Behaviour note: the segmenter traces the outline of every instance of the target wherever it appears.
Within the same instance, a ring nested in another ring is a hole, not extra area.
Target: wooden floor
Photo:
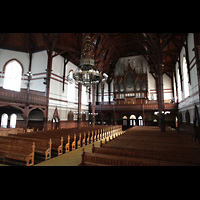
[[[45,161],[33,166],[78,166],[80,164],[81,160],[81,156],[82,148],[80,148],[69,152],[56,157],[46,161]],[[88,152],[92,152],[92,144],[89,144],[84,147],[84,149]],[[99,147],[100,145],[100,140],[95,142],[94,141],[95,146]],[[0,166],[7,166],[9,165],[1,164],[0,162]],[[106,139],[108,140],[108,136]],[[104,140],[105,142],[105,139]]]
[[[76,149],[67,153],[65,153],[61,155],[46,161],[40,163],[34,166],[79,166],[79,165],[81,162],[81,157],[82,147],[77,149]],[[84,147],[84,149],[88,152],[92,152],[92,144],[89,144]],[[94,141],[95,146],[100,146],[100,140],[95,142]],[[108,141],[108,136],[107,139]]]

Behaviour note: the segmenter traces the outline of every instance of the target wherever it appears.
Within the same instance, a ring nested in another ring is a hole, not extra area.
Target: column
[[[92,91],[93,89],[92,94],[92,126],[95,126],[95,97],[96,85],[94,85],[96,84],[92,85]]]
[[[56,33],[42,33],[42,38],[44,42],[45,47],[47,52],[48,58],[47,65],[46,82],[46,107],[47,105],[46,112],[46,116],[44,125],[44,129],[47,130],[48,124],[48,113],[49,101],[50,79],[52,68],[52,64],[53,58],[52,54],[58,37],[58,34]]]
[[[48,123],[48,117],[49,101],[50,85],[50,79],[52,68],[52,54],[53,50],[51,51],[50,49],[48,52],[48,61],[47,66],[46,81],[46,107],[47,105],[46,113],[46,117],[45,121],[44,126],[45,131],[47,131]]]
[[[82,121],[81,106],[81,102],[82,90],[82,86],[79,82],[78,87],[78,115],[77,124],[77,128],[80,129],[82,125]]]
[[[157,71],[156,69],[157,88],[158,105],[159,117],[159,125],[161,132],[165,132],[165,114],[161,112],[165,111],[164,110],[164,100],[163,83],[163,67],[164,67],[162,63],[162,50],[161,46],[160,39],[159,37],[156,37],[156,43],[155,41],[156,48],[156,52],[155,50],[156,55],[156,59],[155,61],[156,67]]]
[[[109,106],[111,102],[110,97],[111,99],[111,93],[110,95],[111,91],[111,86],[110,88],[111,81],[106,82],[108,83],[108,94]]]
[[[162,113],[165,109],[164,108],[164,100],[163,85],[163,73],[162,66],[160,63],[158,66],[158,85],[157,83],[158,89],[157,88],[158,94],[158,103],[159,119],[159,126],[161,130],[161,132],[165,132],[165,115],[166,114]]]
[[[104,82],[101,82],[101,105],[105,104],[104,103]]]

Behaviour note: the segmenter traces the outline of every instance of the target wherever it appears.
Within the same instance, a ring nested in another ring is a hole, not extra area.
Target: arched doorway
[[[30,112],[28,118],[28,128],[31,129],[38,130],[42,130],[44,125],[44,113],[39,109],[37,108],[31,111]]]
[[[138,117],[139,125],[139,126],[143,126],[143,120],[142,116],[140,116]]]
[[[188,110],[187,110],[185,114],[185,118],[187,126],[188,125],[190,125],[190,114]]]
[[[136,116],[132,114],[129,119],[130,119],[130,125],[131,127],[136,125]]]
[[[60,118],[57,117],[53,118],[52,122],[53,120],[53,125],[52,129],[58,129],[59,127],[59,119]]]
[[[127,116],[123,116],[123,123],[122,121],[123,126],[127,126]]]
[[[126,130],[129,126],[128,123],[128,119],[126,115],[124,115],[122,119],[122,130]]]
[[[56,108],[53,115],[52,124],[52,129],[59,129],[60,127],[60,119],[58,113],[58,109]]]

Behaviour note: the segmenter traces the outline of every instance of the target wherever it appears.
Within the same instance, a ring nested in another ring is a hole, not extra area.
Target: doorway
[[[137,125],[136,124],[136,116],[132,114],[129,119],[130,119],[129,123],[130,121],[130,127]]]

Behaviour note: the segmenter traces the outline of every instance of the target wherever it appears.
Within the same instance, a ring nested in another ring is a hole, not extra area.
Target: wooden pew
[[[34,142],[36,146],[35,151],[35,164],[37,160],[47,160],[51,158],[51,144],[52,146],[51,138],[49,141],[45,140],[38,139],[32,138],[28,138],[12,136],[4,137],[0,136],[0,145],[3,144],[21,145],[26,146],[24,147],[30,146]]]
[[[86,132],[86,131],[79,129],[79,133],[75,134],[73,133],[77,131],[77,130],[73,132],[69,133],[67,142],[66,143],[65,148],[65,152],[69,152],[70,150],[74,150],[74,149],[82,147],[82,146],[90,144],[92,142],[96,141],[96,140],[101,137],[99,136],[102,129],[96,129],[89,131]]]
[[[6,128],[0,128],[0,136],[8,136],[9,134],[13,135],[17,135],[17,130],[16,129]]]
[[[200,159],[195,159],[192,157],[186,155],[168,154],[164,154],[164,156],[161,152],[157,151],[148,151],[142,150],[142,151],[135,149],[131,149],[114,147],[106,147],[106,145],[101,145],[101,147],[100,148],[96,147],[95,148],[93,144],[92,152],[95,153],[105,154],[121,156],[127,157],[131,157],[149,159],[161,161],[159,163],[159,165],[164,165],[167,163],[163,161],[166,161],[171,162],[171,165],[178,165],[179,162],[181,166],[185,164],[186,165],[200,165]]]
[[[50,138],[52,142],[51,149],[51,153],[53,157],[63,154],[63,138],[58,135],[54,134],[49,134],[42,132],[32,132],[34,133],[18,134],[18,136],[26,138],[39,139],[44,140],[48,140],[49,142]]]
[[[74,141],[72,143],[72,150],[75,150],[76,148],[76,137],[77,139],[76,134],[74,134]]]
[[[76,129],[63,129],[57,130],[39,131],[35,132],[33,131],[29,133],[19,133],[15,136],[19,138],[23,138],[22,140],[30,141],[34,141],[36,143],[35,156],[35,161],[38,161],[41,156],[45,157],[43,160],[49,159],[56,156],[63,154],[63,152],[67,152],[73,149],[75,149],[92,142],[97,140],[98,134],[99,132],[99,137],[100,139],[100,129],[102,134],[101,138],[105,137],[105,134],[102,129],[104,127],[105,132],[106,130],[108,131],[112,129],[114,130],[116,128],[111,128],[111,126],[97,126],[93,127],[89,127],[81,129],[81,133],[80,130]],[[41,147],[43,146],[41,144],[39,148],[38,147],[39,140],[41,142],[43,141],[50,146],[52,147],[45,152],[45,149]],[[88,137],[88,132],[90,132],[90,137]],[[92,135],[92,131],[93,129],[93,133]],[[75,136],[74,134],[76,134],[76,138]],[[51,140],[51,144],[49,143]],[[84,134],[85,131],[85,136]]]
[[[137,131],[137,129],[128,130],[125,135],[115,139],[102,146],[108,148],[118,149],[122,151],[127,151],[128,153],[132,152],[135,156],[143,158],[149,158],[153,159],[169,161],[185,163],[196,165],[200,165],[200,146],[192,141],[186,139],[186,138],[179,135],[176,135],[169,133],[162,134],[157,131],[153,130],[152,133],[151,127],[145,127],[146,131],[142,132],[141,130]]]
[[[168,143],[160,142],[154,142],[149,140],[148,142],[141,141],[129,139],[128,138],[124,139],[121,138],[110,141],[107,145],[107,147],[114,146],[121,147],[119,148],[136,149],[148,151],[157,151],[165,153],[166,152],[171,152],[172,156],[175,153],[180,155],[183,154],[187,154],[191,155],[195,153],[200,155],[200,148],[198,147],[193,146],[189,145],[190,146],[184,145],[182,145],[178,143],[174,143],[166,142]]]
[[[188,166],[199,165],[199,159],[196,163],[194,160],[185,160],[185,158],[182,159],[182,158],[178,156],[174,159],[173,159],[169,156],[167,160],[165,156],[163,159],[163,155],[161,155],[157,152],[150,152],[148,151],[144,152],[136,151],[132,149],[120,148],[98,148],[93,146],[93,153],[85,153],[83,148],[82,155],[82,160],[80,164],[80,166],[101,166],[105,165],[126,166]]]
[[[70,135],[68,135],[68,140],[65,146],[65,153],[69,152],[70,150]]]
[[[140,158],[131,157],[127,157],[112,155],[107,154],[91,153],[85,152],[83,147],[82,154],[82,160],[80,164],[78,165],[83,166],[191,166],[191,165],[183,163],[171,162],[157,160]]]
[[[86,142],[86,133],[84,131],[84,136],[82,140],[82,146],[85,146]]]
[[[40,161],[49,159],[52,157],[57,156],[63,154],[64,147],[67,147],[66,148],[65,152],[78,148],[79,148],[84,145],[96,141],[98,136],[100,139],[100,130],[104,128],[105,131],[108,131],[112,129],[116,129],[111,127],[113,126],[94,126],[96,127],[92,127],[82,128],[81,131],[77,129],[64,129],[56,130],[40,131],[28,130],[32,132],[24,133],[21,132],[23,131],[18,131],[17,135],[10,135],[12,134],[8,132],[5,134],[10,136],[9,137],[15,137],[19,139],[9,139],[12,140],[12,146],[18,146],[23,145],[24,147],[25,148],[31,144],[31,142],[35,142],[36,146],[34,150],[34,162],[40,162]],[[103,132],[101,132],[101,138],[105,137],[106,134]],[[6,144],[10,143],[4,141],[2,141],[2,143]],[[88,132],[90,132],[90,137],[86,137],[88,136]],[[74,134],[76,134],[76,137],[74,137]],[[72,147],[72,142],[73,144],[73,149]],[[12,131],[14,130],[13,128]],[[93,135],[92,133],[93,130]]]
[[[32,145],[28,146],[22,145],[4,144],[1,144],[0,147],[0,152],[1,162],[2,162],[6,164],[17,165],[33,166],[34,164],[35,148],[35,144],[33,141]]]

